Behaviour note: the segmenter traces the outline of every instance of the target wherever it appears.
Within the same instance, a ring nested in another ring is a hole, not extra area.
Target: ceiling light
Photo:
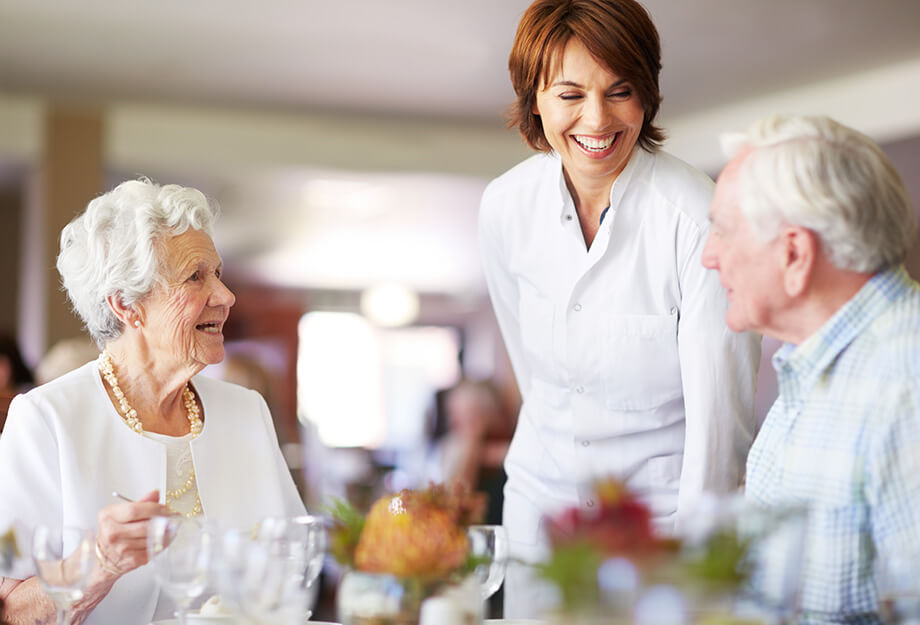
[[[360,307],[363,315],[374,324],[385,327],[394,327],[410,325],[418,318],[419,308],[419,297],[415,292],[402,285],[394,284],[381,284],[370,288],[364,291],[361,296]]]

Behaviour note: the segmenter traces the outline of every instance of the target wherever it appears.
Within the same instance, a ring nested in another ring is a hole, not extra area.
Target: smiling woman
[[[85,594],[74,606],[75,622],[144,624],[172,614],[170,603],[161,600],[147,563],[146,537],[148,521],[155,515],[174,514],[220,521],[225,526],[250,528],[264,516],[295,516],[306,512],[279,449],[267,405],[258,393],[198,375],[204,367],[224,359],[223,326],[236,299],[221,280],[222,263],[210,235],[216,211],[199,191],[174,185],[161,186],[143,179],[124,183],[94,201],[62,231],[58,268],[70,300],[102,352],[99,359],[15,399],[0,445],[0,528],[17,526],[17,535],[28,536],[37,525],[95,528],[97,564]],[[2,616],[14,622],[46,622],[54,607],[34,577],[2,581],[0,599],[6,602]],[[122,493],[129,501],[115,501],[112,492]],[[29,544],[19,545],[28,562]]]
[[[660,48],[658,34],[643,6],[632,0],[536,0],[522,17],[508,63],[517,98],[510,117],[530,146],[541,152],[494,180],[483,194],[479,218],[482,259],[492,301],[523,399],[517,430],[507,456],[504,519],[515,561],[536,562],[548,553],[539,531],[542,517],[570,507],[594,508],[596,502],[583,486],[599,478],[618,476],[642,496],[660,530],[671,530],[703,491],[731,491],[739,486],[745,456],[753,436],[753,386],[760,351],[757,337],[729,333],[724,322],[725,299],[716,276],[703,270],[699,258],[707,233],[712,184],[708,177],[659,149],[665,134],[654,124],[659,105]],[[550,593],[544,592],[523,566],[509,565],[505,588],[505,616],[539,616]]]

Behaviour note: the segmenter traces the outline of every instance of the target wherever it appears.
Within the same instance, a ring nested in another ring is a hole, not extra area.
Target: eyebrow
[[[561,86],[570,86],[580,88],[584,87],[582,85],[574,81],[566,80],[560,80],[555,82],[551,85],[552,87]],[[608,91],[610,89],[616,88],[628,82],[626,79],[620,79],[608,87]]]
[[[201,257],[196,261],[192,261],[181,266],[178,271],[179,276],[184,276],[199,270],[209,265],[208,259]],[[216,271],[223,271],[223,262],[220,258],[215,268]]]

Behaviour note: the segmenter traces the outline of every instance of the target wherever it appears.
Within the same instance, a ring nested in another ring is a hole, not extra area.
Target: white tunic
[[[34,526],[41,524],[96,528],[98,510],[117,501],[111,494],[114,490],[134,500],[157,488],[162,502],[167,484],[166,446],[139,435],[127,427],[107,396],[95,360],[70,373],[13,400],[0,443],[0,528],[15,526],[24,557],[29,558],[29,537]],[[263,516],[295,516],[306,512],[280,451],[268,409],[261,395],[239,386],[197,375],[191,382],[203,405],[204,427],[191,446],[200,497],[205,517],[226,526],[250,528]],[[84,623],[88,625],[148,625],[160,594],[148,564],[122,576]]]
[[[587,249],[558,155],[538,154],[493,181],[483,194],[479,225],[482,260],[492,301],[523,399],[518,425],[507,457],[504,520],[517,558],[540,558],[540,517],[568,506],[593,507],[592,481],[608,475],[623,479],[650,504],[659,527],[673,530],[677,516],[693,504],[702,491],[730,491],[741,484],[745,459],[754,434],[753,395],[761,341],[757,335],[730,333],[724,321],[727,304],[716,273],[703,269],[700,259],[707,234],[712,182],[705,175],[664,152],[652,154],[637,148],[610,190],[610,208],[591,246]]]

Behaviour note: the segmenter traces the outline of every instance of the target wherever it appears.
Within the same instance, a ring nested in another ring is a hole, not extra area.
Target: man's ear
[[[810,230],[799,226],[784,227],[779,236],[780,251],[783,270],[785,293],[790,297],[796,297],[804,293],[810,284],[817,256],[820,252],[820,242],[816,234]]]

